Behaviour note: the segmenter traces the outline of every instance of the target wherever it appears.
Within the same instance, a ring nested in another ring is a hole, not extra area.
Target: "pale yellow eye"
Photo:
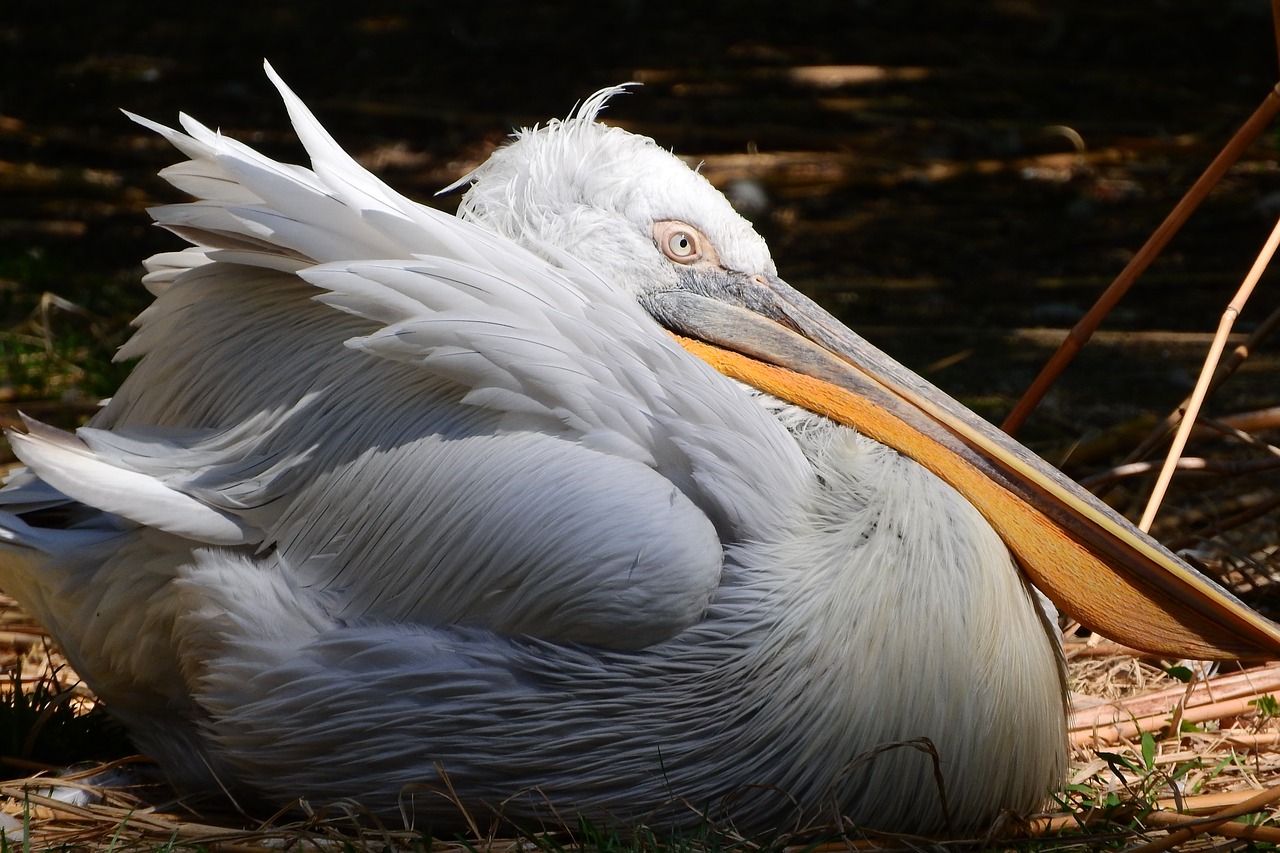
[[[668,238],[667,247],[669,254],[678,259],[688,259],[696,253],[696,247],[693,237],[686,232],[678,232],[673,234]]]
[[[666,257],[675,262],[682,264],[692,264],[706,260],[714,260],[715,253],[706,238],[694,227],[686,223],[674,220],[663,220],[655,223],[653,235],[656,244]]]

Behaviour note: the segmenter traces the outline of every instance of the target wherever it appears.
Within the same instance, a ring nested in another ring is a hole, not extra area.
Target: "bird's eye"
[[[709,248],[704,237],[693,227],[679,221],[662,221],[655,224],[654,231],[655,241],[661,250],[670,260],[683,264],[692,264],[703,259]]]
[[[678,232],[671,235],[668,239],[667,247],[670,254],[677,258],[684,259],[696,253],[694,239],[686,232]]]

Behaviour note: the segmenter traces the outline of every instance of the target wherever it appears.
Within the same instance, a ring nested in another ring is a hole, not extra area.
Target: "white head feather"
[[[724,269],[749,274],[777,274],[766,243],[704,177],[650,139],[595,121],[610,97],[626,90],[617,86],[593,94],[570,118],[519,131],[510,143],[464,179],[473,183],[460,205],[459,214],[544,255],[543,244],[565,251],[599,271],[625,271],[627,277],[613,283],[634,293],[674,287],[679,269],[663,256],[653,241],[654,222],[677,219],[698,228],[712,242]]]

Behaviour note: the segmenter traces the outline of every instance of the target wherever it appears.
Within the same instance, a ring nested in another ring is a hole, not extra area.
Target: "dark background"
[[[514,127],[563,115],[595,89],[633,79],[646,85],[613,103],[605,117],[700,161],[711,180],[757,202],[749,212],[772,245],[782,276],[830,306],[871,340],[995,420],[1004,415],[1067,328],[1091,303],[1275,82],[1278,68],[1269,6],[1265,0],[1053,0],[657,3],[629,0],[596,2],[71,4],[9,0],[0,12],[0,333],[0,398],[57,420],[40,406],[64,406],[70,417],[117,382],[120,368],[94,367],[127,335],[127,320],[145,304],[139,260],[179,242],[149,225],[143,207],[178,197],[153,174],[179,155],[120,115],[122,107],[170,124],[181,109],[279,158],[302,157],[260,63],[267,57],[348,150],[398,188],[423,201],[477,163]],[[1218,316],[1280,212],[1272,132],[1255,147],[1127,299],[1024,433],[1046,453],[1147,411],[1165,411],[1187,393]],[[1275,403],[1275,358],[1265,353],[1213,403],[1222,411]],[[1277,305],[1275,281],[1268,277],[1239,325],[1246,330]],[[32,369],[52,340],[75,344],[50,356],[70,372],[50,381]],[[52,308],[47,292],[71,304]]]

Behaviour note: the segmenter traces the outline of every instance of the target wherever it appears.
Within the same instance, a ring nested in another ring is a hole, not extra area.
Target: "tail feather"
[[[255,533],[240,520],[169,486],[157,478],[112,464],[87,446],[81,439],[28,418],[23,419],[28,432],[11,431],[8,436],[15,454],[49,486],[82,503],[131,520],[138,524],[186,537],[196,542],[231,545],[255,541]]]

